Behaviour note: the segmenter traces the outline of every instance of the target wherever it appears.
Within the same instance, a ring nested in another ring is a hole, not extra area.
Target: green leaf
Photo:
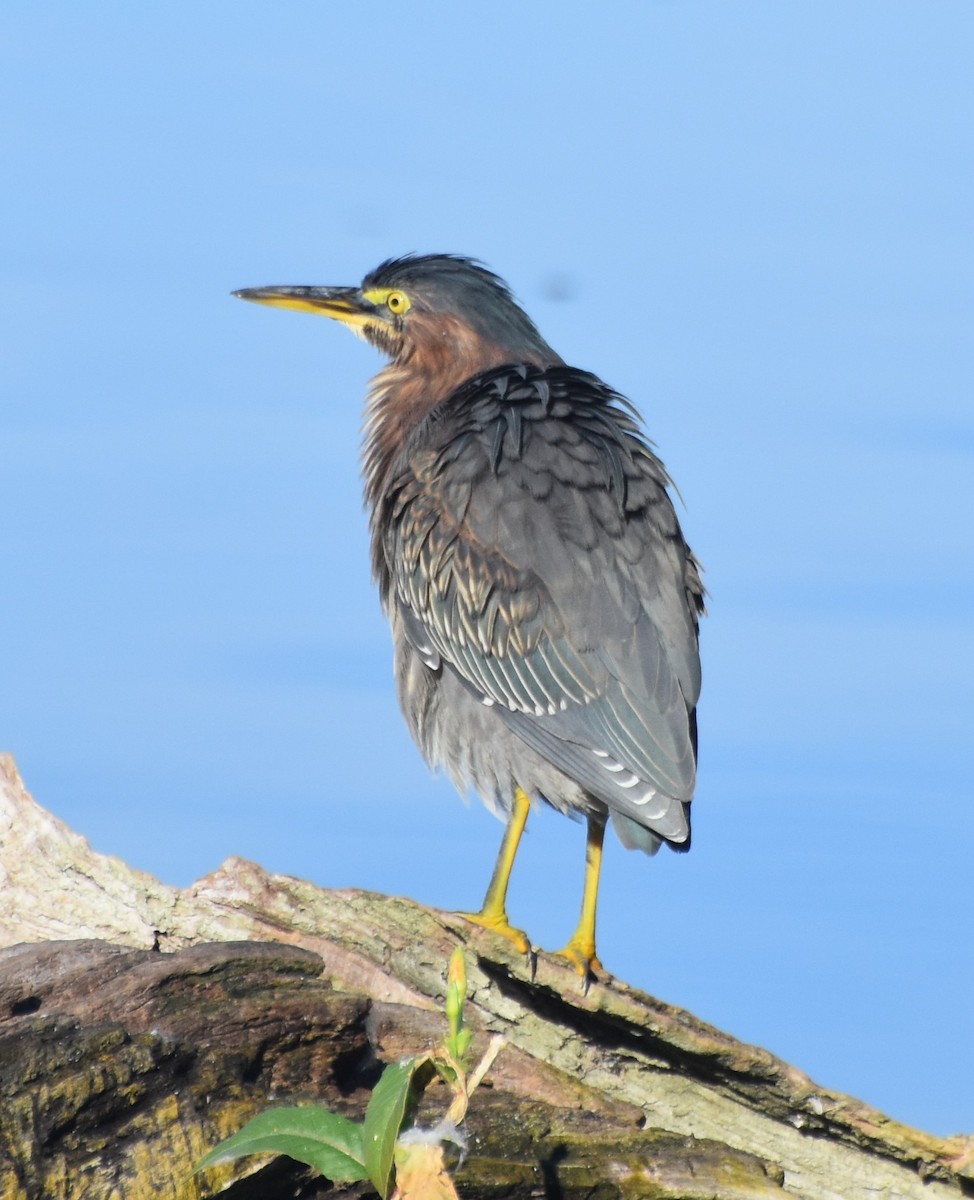
[[[465,1065],[464,1060],[472,1035],[464,1026],[463,1009],[467,993],[467,983],[465,961],[463,950],[458,946],[451,956],[448,968],[445,1008],[448,1021],[449,1031],[444,1043],[446,1051],[462,1069]]]
[[[196,1171],[247,1155],[268,1153],[283,1154],[312,1167],[333,1182],[353,1182],[368,1178],[363,1151],[363,1131],[361,1125],[319,1106],[303,1106],[296,1108],[281,1108],[268,1110],[253,1118],[238,1132],[220,1143],[197,1164]]]
[[[410,1099],[411,1085],[418,1060],[410,1058],[386,1067],[373,1092],[366,1111],[362,1133],[365,1166],[368,1176],[384,1200],[390,1195],[395,1144],[406,1115]]]

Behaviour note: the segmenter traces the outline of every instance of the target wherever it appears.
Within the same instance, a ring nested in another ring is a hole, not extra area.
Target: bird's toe
[[[477,913],[460,912],[456,914],[473,923],[496,933],[510,941],[520,953],[527,955],[531,950],[531,944],[525,932],[512,926],[509,922],[505,912],[498,913],[482,911]]]
[[[594,941],[576,935],[560,950],[555,952],[555,957],[565,960],[575,971],[582,981],[583,990],[587,990],[588,984],[601,978],[604,973],[604,969],[596,953]]]

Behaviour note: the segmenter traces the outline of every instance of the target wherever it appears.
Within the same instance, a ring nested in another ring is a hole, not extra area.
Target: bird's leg
[[[597,900],[606,823],[606,816],[602,814],[589,814],[588,819],[584,884],[580,918],[575,931],[567,944],[558,954],[569,961],[586,982],[603,969],[596,954],[595,928]]]
[[[507,938],[523,953],[528,953],[531,947],[525,932],[511,927],[506,912],[506,897],[511,872],[520,840],[524,830],[530,809],[530,801],[526,793],[519,787],[515,789],[514,802],[488,889],[481,910],[476,914],[465,913],[459,914],[476,924],[492,930]]]

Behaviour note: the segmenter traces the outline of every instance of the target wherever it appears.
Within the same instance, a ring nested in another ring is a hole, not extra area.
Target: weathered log
[[[242,1161],[198,1176],[189,1174],[200,1155],[270,1103],[322,1102],[353,1117],[361,1114],[383,1062],[426,1050],[441,1040],[445,966],[455,945],[465,944],[471,995],[467,1013],[481,1043],[498,1031],[508,1040],[468,1113],[469,1153],[455,1177],[463,1197],[637,1196],[727,1199],[797,1196],[815,1200],[974,1196],[972,1139],[942,1139],[899,1125],[862,1103],[819,1087],[763,1050],[737,1042],[684,1012],[609,979],[581,993],[573,972],[542,954],[533,965],[484,930],[408,901],[356,891],[328,891],[234,858],[187,890],[173,889],[92,849],[26,795],[11,759],[0,757],[0,947],[0,1199],[5,1200],[224,1196],[235,1200],[369,1193],[365,1185],[337,1189],[287,1159]],[[439,1100],[435,1086],[426,1097],[434,1121]]]

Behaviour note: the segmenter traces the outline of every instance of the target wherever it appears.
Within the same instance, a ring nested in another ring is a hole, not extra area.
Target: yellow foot
[[[521,954],[528,954],[531,949],[530,941],[524,932],[511,926],[505,912],[495,913],[482,912],[476,913],[459,912],[457,915],[473,923],[490,930],[508,939],[517,949]]]
[[[597,981],[604,970],[596,954],[594,942],[589,942],[573,937],[565,947],[559,951],[555,952],[555,956],[566,960],[581,978],[585,987],[591,979]]]

